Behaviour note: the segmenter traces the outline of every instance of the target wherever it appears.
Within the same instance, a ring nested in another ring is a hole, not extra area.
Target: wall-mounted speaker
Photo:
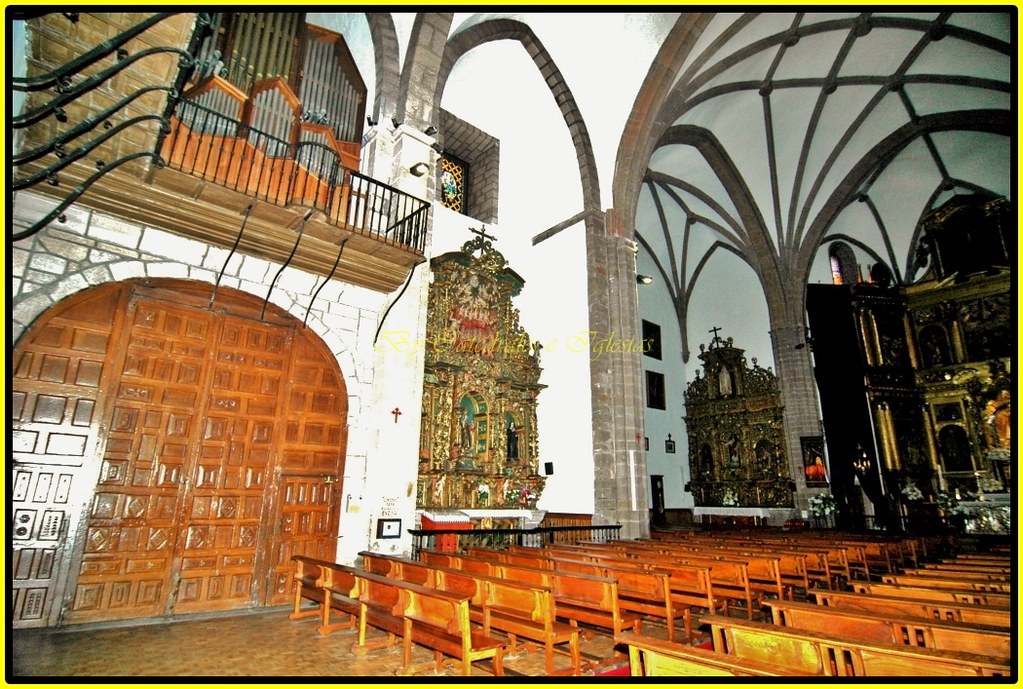
[[[547,476],[553,475],[554,471],[554,467],[553,462],[545,462],[544,466],[545,472]]]

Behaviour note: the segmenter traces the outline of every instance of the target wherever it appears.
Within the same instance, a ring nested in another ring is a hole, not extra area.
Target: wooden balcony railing
[[[345,167],[335,142],[316,125],[303,125],[297,142],[288,142],[189,100],[178,101],[170,122],[170,128],[159,153],[167,166],[263,201],[280,206],[299,205],[322,211],[329,222],[363,235],[420,252],[424,252],[429,204],[424,201]]]

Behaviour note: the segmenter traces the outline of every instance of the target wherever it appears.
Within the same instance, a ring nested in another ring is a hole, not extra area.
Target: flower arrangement
[[[837,503],[834,497],[831,493],[821,493],[811,496],[809,502],[810,510],[815,517],[821,517],[830,515],[837,511]]]
[[[738,506],[738,498],[734,491],[730,487],[724,494],[722,498],[722,506]]]
[[[936,501],[940,509],[947,514],[962,514],[966,512],[960,505],[959,500],[956,496],[945,491],[939,491],[936,497]]]
[[[922,500],[923,496],[922,492],[915,484],[913,480],[907,479],[906,484],[901,491],[903,496],[908,500],[913,501]]]
[[[505,500],[507,505],[529,508],[535,507],[538,497],[536,493],[527,486],[517,488],[511,488],[505,492]]]
[[[490,489],[488,485],[484,483],[482,483],[477,486],[478,503],[481,507],[487,506],[489,499]]]

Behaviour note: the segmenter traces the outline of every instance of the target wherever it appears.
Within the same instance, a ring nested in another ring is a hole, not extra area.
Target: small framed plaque
[[[400,538],[401,534],[401,519],[379,519],[377,523],[377,528],[376,537],[379,539]]]

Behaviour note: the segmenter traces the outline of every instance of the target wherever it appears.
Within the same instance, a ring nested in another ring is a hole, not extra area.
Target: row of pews
[[[294,619],[318,615],[320,635],[343,629],[357,631],[352,653],[363,654],[377,647],[402,645],[404,675],[425,669],[412,663],[411,649],[417,644],[434,651],[434,671],[452,658],[466,675],[476,661],[486,661],[493,675],[503,675],[503,659],[519,649],[542,650],[547,675],[579,675],[628,658],[632,675],[846,676],[1009,675],[1014,649],[1011,625],[1011,563],[1007,554],[938,559],[934,545],[914,538],[872,538],[832,532],[829,538],[780,532],[676,532],[670,537],[602,543],[553,544],[545,547],[471,548],[461,553],[422,550],[417,560],[364,551],[359,569],[296,555]],[[581,656],[579,639],[602,633],[615,641],[614,658],[592,660]],[[710,644],[693,645],[697,629],[710,634]],[[386,632],[372,641],[366,634],[368,626]]]
[[[935,544],[907,537],[876,537],[841,533],[727,532],[714,533],[678,532],[648,540],[578,545],[595,553],[616,550],[617,556],[645,560],[653,553],[688,560],[690,551],[712,558],[780,561],[783,553],[801,553],[809,557],[795,562],[819,562],[832,576],[812,578],[805,588],[793,584],[791,596],[762,596],[763,619],[739,619],[714,612],[697,615],[698,622],[710,631],[712,648],[699,648],[629,632],[616,638],[628,647],[633,675],[707,675],[950,676],[1010,676],[1015,659],[1015,639],[1012,630],[1012,563],[1008,553],[937,558]]]

